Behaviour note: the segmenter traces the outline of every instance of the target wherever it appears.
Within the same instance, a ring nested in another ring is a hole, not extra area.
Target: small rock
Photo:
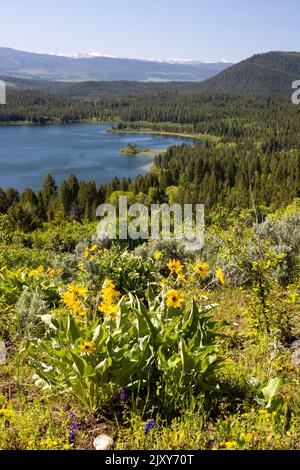
[[[300,340],[297,340],[293,342],[291,346],[292,358],[292,364],[296,366],[300,365]]]
[[[105,434],[101,434],[94,439],[93,445],[96,450],[109,450],[113,448],[114,446],[114,441],[109,435]]]
[[[298,349],[299,348],[300,350],[300,340],[295,340],[291,345],[291,349],[294,350]]]
[[[5,365],[6,363],[6,347],[4,341],[1,341],[0,339],[0,365]]]

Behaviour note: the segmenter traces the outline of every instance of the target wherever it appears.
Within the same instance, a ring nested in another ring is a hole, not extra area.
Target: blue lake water
[[[132,157],[120,154],[120,150],[130,143],[136,144],[139,148],[156,150],[165,149],[172,145],[179,145],[185,142],[191,144],[193,140],[166,136],[157,136],[146,134],[112,134],[105,132],[109,125],[76,124],[72,125],[24,126],[0,126],[0,185],[4,190],[11,186],[21,191],[27,186],[35,190],[40,189],[45,174],[51,171],[58,185],[72,173],[76,175],[79,180],[93,180],[97,183],[109,182],[114,176],[133,178],[140,174],[145,174],[155,158],[151,155],[140,155]]]

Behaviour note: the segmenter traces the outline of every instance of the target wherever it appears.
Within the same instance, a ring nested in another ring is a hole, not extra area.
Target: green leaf
[[[82,376],[83,376],[85,369],[85,361],[79,356],[73,352],[71,352],[71,354],[75,363],[77,369],[81,377]]]
[[[274,404],[275,406],[275,402],[273,403],[274,399],[280,392],[282,387],[287,384],[292,383],[291,382],[285,379],[279,378],[274,378],[260,387],[259,391],[263,396],[264,400],[266,403],[266,408],[271,408]]]
[[[189,374],[195,367],[195,363],[194,358],[190,351],[188,349],[183,339],[181,339],[179,343],[179,350],[182,362],[182,369],[184,374]]]
[[[75,321],[73,317],[69,316],[68,319],[67,330],[70,334],[70,335],[73,342],[74,344],[78,338],[79,339],[81,336],[79,328],[77,326]]]
[[[95,343],[96,343],[100,335],[101,329],[101,325],[98,325],[95,329],[93,333],[92,341]]]
[[[85,364],[84,372],[83,377],[83,378],[87,378],[94,377],[96,375],[96,371],[94,367],[93,366],[89,364]]]

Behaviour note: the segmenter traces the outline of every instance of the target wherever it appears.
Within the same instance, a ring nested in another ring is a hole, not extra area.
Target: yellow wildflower
[[[58,443],[57,442],[56,440],[52,440],[51,438],[45,438],[47,439],[42,439],[40,444],[41,444],[42,447],[46,447],[45,448],[50,450],[56,447]]]
[[[80,271],[84,271],[85,267],[84,269],[84,264],[81,262],[80,261],[77,265],[77,267]]]
[[[84,287],[79,286],[74,284],[69,284],[68,287],[69,291],[81,297],[86,297],[87,293],[88,293],[88,289]]]
[[[175,273],[178,274],[182,271],[183,265],[178,260],[174,259],[170,259],[167,265],[170,271]]]
[[[119,307],[117,303],[120,297],[120,293],[116,289],[115,285],[110,279],[106,279],[103,285],[102,292],[101,291],[102,298],[102,302],[98,308],[106,317],[110,317],[114,320],[116,319],[118,311],[119,311]]]
[[[34,450],[35,444],[34,440],[29,440],[26,445],[26,449],[33,450]]]
[[[231,328],[228,328],[228,330],[226,332],[227,335],[233,337],[235,334],[235,330]]]
[[[72,284],[68,284],[68,291],[61,294],[61,298],[66,307],[70,308],[77,316],[85,315],[86,309],[84,304],[84,300],[88,292],[86,288]]]
[[[108,301],[100,304],[99,309],[106,317],[110,317],[114,320],[117,318],[117,314],[119,310],[119,306],[118,305]]]
[[[155,251],[154,255],[154,259],[156,260],[160,260],[162,256],[162,252],[158,250],[156,251]]]
[[[237,442],[235,441],[229,441],[225,442],[225,445],[226,449],[233,449],[237,447]]]
[[[268,415],[268,411],[264,409],[260,410],[259,409],[258,413],[260,416],[264,416]]]
[[[80,348],[80,352],[83,353],[94,353],[96,351],[96,347],[94,342],[92,341],[87,341],[89,342],[84,342],[82,346]]]
[[[177,276],[177,277],[180,282],[185,283],[187,282],[187,280],[185,276],[182,272],[179,272]]]
[[[223,288],[224,287],[226,286],[226,281],[225,276],[222,269],[219,266],[216,270],[216,276]]]
[[[209,265],[206,263],[198,263],[194,268],[197,273],[203,278],[205,278],[207,274],[209,269]]]
[[[180,308],[182,304],[184,301],[184,295],[180,292],[173,289],[171,290],[169,290],[166,294],[166,304],[169,308],[170,307]]]
[[[39,267],[33,270],[29,271],[28,275],[30,276],[28,277],[40,277],[42,276],[44,272],[44,268],[43,266],[39,266]]]
[[[0,418],[2,417],[10,419],[14,414],[14,412],[10,404],[11,403],[7,403],[1,408],[0,409]]]
[[[103,285],[103,289],[115,289],[115,285],[111,280],[106,278]]]
[[[246,434],[242,432],[240,435],[241,440],[243,440],[243,441],[248,443],[252,441],[253,439],[253,434],[251,433],[246,433]]]
[[[98,249],[98,245],[95,244],[93,245],[92,246],[90,249],[91,252],[93,252],[97,250]]]
[[[87,259],[89,256],[89,249],[87,245],[84,250],[83,257],[85,259]]]
[[[52,268],[48,268],[48,271],[47,271],[50,276],[50,277],[54,278],[57,273],[57,272],[56,270]]]
[[[102,291],[102,297],[104,301],[109,302],[107,301],[111,302],[119,299],[120,297],[120,293],[116,290],[116,286],[115,285],[111,280],[107,279],[106,279],[103,286]]]

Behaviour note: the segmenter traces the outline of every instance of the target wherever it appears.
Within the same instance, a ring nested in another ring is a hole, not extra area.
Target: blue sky
[[[167,58],[194,59],[213,61],[224,59],[231,61],[237,61],[259,52],[274,50],[300,50],[300,0],[112,0],[54,0],[42,2],[41,0],[14,0],[1,2],[0,9],[1,20],[0,33],[0,46],[36,52],[74,54],[78,52],[97,51],[101,53],[114,56],[163,59]]]

